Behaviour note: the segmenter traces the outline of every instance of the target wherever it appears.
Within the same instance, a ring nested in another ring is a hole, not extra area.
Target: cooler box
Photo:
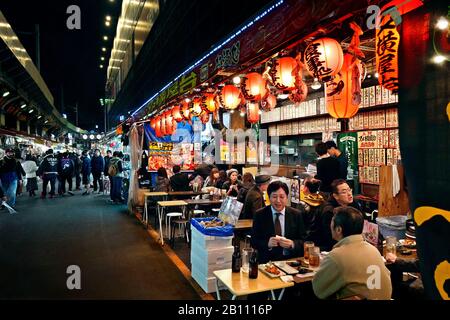
[[[234,249],[232,246],[221,249],[205,250],[199,247],[192,246],[191,253],[191,262],[192,270],[196,270],[200,274],[206,278],[213,277],[213,272],[217,270],[230,269],[232,262],[232,257]]]
[[[233,226],[230,225],[222,227],[210,228],[205,228],[199,223],[202,221],[207,221],[215,218],[195,218],[191,220],[191,245],[203,248],[210,249],[215,249],[227,247],[232,246],[232,240],[234,235],[233,230]]]
[[[193,268],[191,273],[192,277],[200,286],[206,293],[211,293],[216,291],[216,278],[214,277],[205,277],[197,270]],[[220,281],[219,284],[219,290],[226,289],[226,288]]]

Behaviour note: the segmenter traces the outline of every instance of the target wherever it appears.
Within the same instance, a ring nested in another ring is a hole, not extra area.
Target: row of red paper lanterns
[[[191,103],[184,101],[151,120],[151,125],[158,136],[172,135],[176,128],[176,123],[183,121],[190,121],[195,116],[200,118],[203,123],[209,122],[210,114],[217,112],[220,105],[229,110],[233,110],[242,105],[246,105],[247,111],[247,120],[251,123],[259,122],[260,106],[267,111],[276,107],[276,98],[270,91],[267,85],[268,80],[276,89],[284,91],[293,91],[303,89],[302,101],[306,98],[307,90],[303,90],[306,86],[302,81],[302,66],[304,66],[313,77],[325,82],[325,87],[327,106],[330,115],[336,118],[350,118],[358,111],[359,103],[352,98],[353,93],[352,88],[356,85],[351,81],[359,81],[352,78],[352,68],[360,68],[360,62],[348,53],[344,56],[341,46],[336,40],[329,38],[323,38],[312,42],[306,49],[304,65],[297,59],[290,57],[282,57],[274,60],[268,77],[264,78],[261,74],[254,72],[247,74],[244,78],[240,89],[230,84],[223,87],[219,95],[212,93],[205,93],[200,97],[194,97]],[[335,89],[339,90],[337,95]]]

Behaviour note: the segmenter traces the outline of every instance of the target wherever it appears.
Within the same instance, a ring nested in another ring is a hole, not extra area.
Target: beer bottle
[[[252,253],[252,254],[249,261],[249,278],[252,279],[256,279],[258,276],[258,259],[257,250],[255,249]]]
[[[234,246],[234,252],[232,256],[232,272],[236,273],[240,272],[241,265],[242,263],[242,259],[239,246],[235,245],[237,246]]]

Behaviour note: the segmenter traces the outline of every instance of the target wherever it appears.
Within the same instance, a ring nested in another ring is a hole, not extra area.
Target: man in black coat
[[[267,189],[271,179],[271,177],[267,175],[260,175],[255,178],[256,185],[251,188],[246,195],[243,208],[241,215],[242,219],[253,219],[255,213],[260,209],[265,207],[264,194]]]
[[[318,143],[315,148],[316,152],[319,156],[319,159],[317,163],[317,173],[315,178],[322,181],[320,192],[331,193],[331,184],[335,179],[339,179],[340,173],[339,163],[337,159],[330,156],[327,151],[327,145],[324,143]]]
[[[170,179],[170,184],[172,191],[190,191],[189,183],[189,179],[187,175],[187,174],[181,172],[181,169],[179,165],[175,165],[173,168],[173,172],[174,174]]]
[[[337,179],[331,184],[331,188],[332,192],[327,202],[322,205],[320,218],[321,222],[319,236],[319,245],[323,251],[330,251],[337,242],[332,238],[331,230],[330,228],[332,219],[334,215],[334,209],[341,206],[350,206],[355,208],[361,211],[361,208],[358,202],[355,201],[353,197],[352,190],[344,179]]]
[[[258,250],[258,257],[259,263],[265,263],[269,261],[284,260],[294,257],[298,257],[303,255],[303,243],[306,237],[306,230],[304,223],[302,212],[293,208],[286,206],[288,199],[289,191],[288,187],[285,183],[278,181],[274,181],[268,187],[268,192],[271,205],[257,211],[254,217],[252,233],[252,246]]]

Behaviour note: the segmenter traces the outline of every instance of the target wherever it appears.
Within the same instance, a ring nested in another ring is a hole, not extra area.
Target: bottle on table
[[[242,266],[242,259],[239,246],[237,245],[235,246],[234,247],[234,252],[232,256],[232,272],[236,273],[240,272],[241,264]]]
[[[258,276],[258,255],[257,250],[253,250],[252,254],[249,261],[249,278],[252,279],[256,279]]]

